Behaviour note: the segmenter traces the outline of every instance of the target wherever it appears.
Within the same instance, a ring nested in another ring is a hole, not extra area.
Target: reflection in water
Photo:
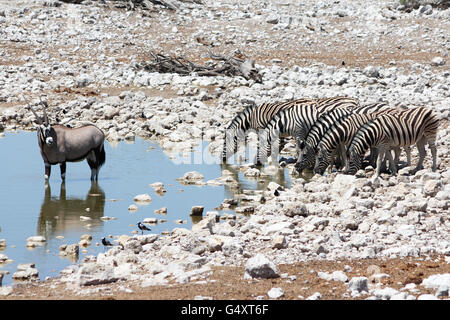
[[[104,215],[105,199],[105,193],[98,184],[98,182],[92,181],[91,186],[85,199],[73,198],[66,198],[66,187],[64,181],[60,186],[60,191],[59,198],[52,197],[50,184],[46,185],[44,200],[41,206],[40,215],[38,221],[38,234],[47,238],[56,233],[63,233],[67,231],[80,229],[86,222],[81,221],[80,216],[85,216],[91,218],[93,223],[100,223],[99,219]]]
[[[266,176],[261,176],[256,179],[252,179],[244,178],[239,176],[240,171],[239,166],[236,166],[224,163],[221,163],[220,165],[222,172],[227,169],[230,173],[234,180],[238,182],[238,191],[241,192],[248,189],[259,190],[265,190],[270,182],[273,181],[285,187],[290,187],[290,180],[287,180],[285,176],[285,169],[280,166],[274,175]],[[230,185],[224,184],[226,195],[233,197],[234,194],[236,194],[236,189],[229,186]]]

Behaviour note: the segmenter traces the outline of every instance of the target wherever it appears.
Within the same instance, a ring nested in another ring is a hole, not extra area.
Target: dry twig
[[[255,68],[254,60],[248,58],[239,51],[236,51],[233,55],[227,56],[216,54],[209,51],[208,52],[211,59],[218,62],[208,65],[199,65],[192,62],[182,56],[169,56],[151,51],[149,53],[151,60],[142,62],[140,67],[150,72],[169,73],[176,73],[184,75],[189,75],[195,73],[200,76],[217,76],[221,75],[226,76],[241,76],[248,80],[252,79],[258,83],[262,83],[262,77]]]

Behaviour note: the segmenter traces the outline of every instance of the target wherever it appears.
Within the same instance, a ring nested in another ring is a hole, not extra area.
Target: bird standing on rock
[[[104,236],[102,239],[102,244],[105,246],[113,246],[113,244],[107,240],[106,239]]]
[[[138,222],[137,225],[140,230],[141,230],[142,234],[143,234],[144,229],[146,231],[150,231],[152,230],[140,222]]]

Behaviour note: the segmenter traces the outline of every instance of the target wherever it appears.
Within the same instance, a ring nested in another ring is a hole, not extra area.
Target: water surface
[[[204,175],[204,182],[222,176],[222,167],[233,171],[233,167],[216,164],[178,164],[170,159],[156,143],[138,138],[132,143],[122,142],[114,146],[105,142],[106,162],[100,171],[98,184],[90,181],[90,170],[87,162],[67,163],[66,182],[61,184],[59,166],[53,166],[48,186],[44,181],[44,165],[39,150],[35,132],[6,133],[0,141],[0,239],[5,239],[7,245],[0,253],[13,260],[13,263],[0,264],[0,269],[11,272],[3,278],[3,285],[13,284],[12,275],[16,270],[19,263],[35,263],[40,279],[59,276],[59,271],[69,265],[80,261],[87,255],[96,255],[105,249],[101,246],[95,246],[103,236],[127,234],[131,235],[138,231],[136,223],[146,218],[154,217],[168,221],[150,226],[153,234],[169,231],[176,227],[190,228],[193,222],[188,215],[192,206],[201,205],[205,207],[204,212],[211,211],[222,203],[225,198],[233,198],[236,191],[226,186],[208,186],[182,185],[176,179],[183,176],[187,171],[197,171]],[[89,234],[93,238],[90,246],[81,252],[77,261],[59,255],[59,247],[63,244],[78,243],[83,234]],[[242,173],[234,170],[235,179],[240,182],[239,189],[263,189],[270,180],[261,183],[256,180],[245,179]],[[127,209],[133,202],[134,195],[148,193],[153,200],[147,205],[138,204],[138,211],[131,212]],[[26,238],[42,234],[47,240],[43,245],[32,248],[26,248]],[[163,195],[156,194],[150,184],[162,181],[167,192]],[[281,170],[276,180],[281,184],[287,185],[291,182],[285,170]],[[167,206],[167,215],[155,214],[154,210]],[[198,149],[206,152],[207,148],[205,141]],[[102,217],[113,217],[113,220],[101,220]],[[175,220],[184,220],[183,224],[177,224]]]

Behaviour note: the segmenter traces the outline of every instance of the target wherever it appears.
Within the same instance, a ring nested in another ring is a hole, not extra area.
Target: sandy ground
[[[345,293],[350,298],[347,283],[340,281],[328,281],[318,277],[318,272],[326,272],[331,273],[337,270],[344,271],[348,278],[364,276],[369,278],[371,286],[386,285],[399,291],[405,291],[404,286],[412,283],[416,284],[414,295],[435,293],[435,289],[428,289],[420,285],[422,280],[434,274],[450,273],[450,265],[444,261],[444,257],[438,255],[432,260],[426,260],[414,258],[382,260],[376,259],[370,259],[346,261],[312,261],[278,266],[280,275],[287,274],[285,278],[243,280],[244,267],[213,267],[213,273],[207,281],[195,282],[184,284],[172,284],[165,286],[153,286],[144,288],[137,282],[120,282],[104,285],[89,286],[80,290],[71,290],[69,284],[62,284],[52,279],[40,282],[17,284],[12,295],[1,298],[7,300],[29,299],[36,300],[183,300],[192,300],[198,297],[209,297],[215,300],[253,300],[259,297],[263,299],[269,299],[267,293],[271,288],[278,287],[282,288],[286,295],[279,299],[305,299],[317,292],[321,292],[322,300],[344,300]],[[386,278],[376,279],[370,276],[377,274],[388,274]],[[364,299],[369,295],[361,295],[358,299]],[[295,281],[289,276],[296,276]]]
[[[138,282],[119,282],[111,284],[94,286],[74,291],[54,279],[15,285],[12,295],[0,297],[0,300],[42,300],[74,300],[121,299],[128,300],[159,299],[163,300],[194,299],[199,296],[222,300],[227,299],[252,300],[260,296],[264,299],[268,299],[267,292],[274,287],[281,287],[286,295],[279,299],[304,299],[317,292],[322,293],[322,299],[334,299],[341,300],[346,292],[348,299],[353,299],[347,289],[347,284],[340,281],[328,281],[318,278],[317,271],[330,272],[345,269],[349,279],[358,276],[370,277],[375,270],[379,273],[386,273],[388,277],[370,283],[375,286],[378,281],[400,291],[406,284],[413,283],[417,285],[415,296],[426,293],[434,294],[435,289],[430,290],[419,285],[428,275],[450,273],[450,264],[444,262],[444,257],[438,256],[433,260],[424,260],[420,258],[412,258],[385,260],[329,261],[313,261],[298,263],[291,265],[279,265],[280,274],[288,274],[287,278],[252,280],[243,280],[244,267],[213,267],[214,271],[209,280],[199,283],[175,284],[142,288]],[[318,37],[309,45],[303,48],[295,39],[295,35],[290,39],[280,42],[278,48],[267,47],[262,51],[260,42],[248,41],[243,46],[246,54],[261,64],[272,64],[273,59],[279,59],[280,66],[307,65],[317,62],[338,66],[358,67],[363,68],[369,65],[389,66],[394,59],[397,66],[408,67],[415,63],[428,64],[443,47],[439,44],[432,41],[414,42],[405,40],[393,41],[389,34],[379,38],[377,42],[363,42],[357,39],[351,45],[343,46],[340,34],[330,37],[329,30],[311,31],[311,36]],[[14,58],[18,53],[22,54],[26,51],[31,53],[37,48],[30,48],[19,42],[2,43],[3,49],[9,54],[0,58],[0,64],[19,64]],[[422,26],[413,34],[408,35],[409,39],[432,33],[436,21],[411,17],[411,21],[395,20],[384,23],[389,24],[418,24]],[[278,32],[271,30],[271,25],[252,25],[251,19],[238,27],[249,31],[259,28],[276,38]],[[127,49],[130,55],[139,55],[143,50],[142,44],[137,37]],[[85,92],[84,89],[75,90],[67,88],[66,94],[97,95],[110,89],[100,87],[98,92]],[[354,22],[349,17],[335,18],[335,26],[343,30]],[[235,49],[236,44],[223,44],[213,49],[218,52],[229,52]],[[191,33],[195,26],[180,26],[177,31],[186,35],[187,40],[191,38]],[[194,59],[206,50],[199,44],[198,49],[187,53],[187,58]],[[168,52],[183,45],[176,40],[164,44]],[[160,26],[153,24],[150,30],[143,30],[143,34],[151,33]],[[0,103],[0,107],[10,107],[9,103]],[[119,51],[118,56],[122,56],[127,63],[127,57]],[[296,276],[296,280],[290,280],[289,276]],[[368,295],[362,295],[359,299],[365,299]],[[212,29],[221,27],[215,24]],[[448,69],[450,64],[443,67]]]

